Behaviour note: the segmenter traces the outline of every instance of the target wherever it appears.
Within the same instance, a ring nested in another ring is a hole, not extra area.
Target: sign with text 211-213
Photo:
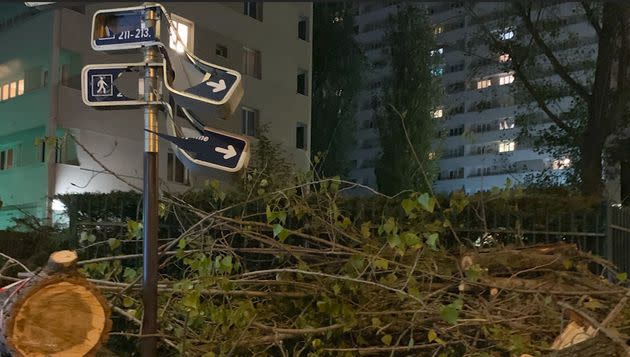
[[[132,49],[161,44],[159,37],[160,31],[160,19],[162,12],[162,7],[158,5],[147,5],[134,7],[99,10],[93,15],[92,30],[92,49],[99,51],[106,51]],[[154,10],[157,18],[154,25],[149,22],[145,21],[146,12]]]

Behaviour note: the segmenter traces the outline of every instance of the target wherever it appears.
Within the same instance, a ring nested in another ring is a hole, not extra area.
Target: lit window
[[[189,171],[185,167],[182,162],[178,159],[174,153],[170,152],[169,151],[167,159],[167,179],[170,181],[180,183],[185,185],[189,185],[190,183]]]
[[[260,51],[255,50],[244,47],[243,50],[243,73],[256,78],[261,79],[261,55]]]
[[[499,121],[499,130],[504,130],[513,129],[515,125],[514,121],[511,119],[503,119]]]
[[[171,15],[172,17],[172,25],[170,29],[169,47],[175,50],[179,53],[183,53],[187,48],[189,52],[193,52],[191,38],[192,40],[193,23],[185,19],[175,15]]]
[[[13,98],[17,96],[17,82],[11,82],[10,85],[10,98]]]
[[[499,85],[503,85],[510,84],[514,81],[514,76],[512,75],[507,75],[499,77]]]
[[[443,109],[436,109],[436,110],[431,112],[431,116],[434,118],[442,118],[443,116]]]
[[[507,141],[499,143],[499,152],[510,152],[515,150],[515,142],[513,141]]]
[[[477,82],[477,89],[481,89],[486,88],[491,86],[491,80],[489,79],[485,79]]]
[[[511,59],[510,58],[509,54],[503,54],[499,56],[499,62],[507,62]]]
[[[4,84],[2,87],[2,94],[1,98],[2,100],[6,100],[9,99],[9,84]]]
[[[513,30],[506,30],[502,32],[499,35],[500,40],[509,40],[513,38],[515,34]]]
[[[439,34],[443,32],[443,27],[442,25],[438,25],[434,27],[434,33],[435,35]]]
[[[441,55],[442,53],[443,55],[444,49],[445,48],[441,47],[430,51],[430,55],[433,56],[437,54]]]
[[[255,109],[253,109],[242,107],[242,133],[252,137],[256,137],[256,130],[258,125],[259,111]]]
[[[554,160],[552,164],[552,169],[556,170],[560,170],[564,169],[569,168],[571,164],[571,160],[568,158],[562,158],[564,159]]]

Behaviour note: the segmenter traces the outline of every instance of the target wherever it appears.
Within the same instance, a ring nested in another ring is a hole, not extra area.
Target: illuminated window
[[[443,55],[444,49],[445,48],[441,47],[430,51],[430,55],[433,56],[437,54],[441,55],[442,53]]]
[[[10,85],[10,98],[13,98],[17,96],[17,82],[11,82]]]
[[[499,144],[499,152],[510,152],[515,150],[515,142],[513,141],[505,141],[500,143]]]
[[[515,34],[513,30],[506,30],[501,33],[500,32],[499,38],[502,40],[509,40],[513,38]]]
[[[18,95],[23,95],[24,93],[24,80],[22,79],[18,81]]]
[[[2,87],[2,94],[1,98],[2,100],[6,100],[9,99],[9,84],[4,84]]]
[[[179,53],[183,53],[187,48],[189,52],[193,52],[192,39],[192,34],[194,27],[192,22],[176,15],[171,15],[172,19],[172,25],[170,29],[169,47],[175,50]]]
[[[513,119],[507,118],[499,121],[499,130],[504,130],[513,129],[515,125]]]
[[[443,31],[444,30],[442,25],[438,25],[434,27],[434,34],[436,35],[442,33]]]
[[[490,79],[487,79],[483,80],[477,81],[477,89],[481,89],[486,88],[491,86],[491,81]]]
[[[439,108],[441,109],[437,109],[431,112],[431,116],[434,118],[442,118],[443,116],[443,109]]]
[[[514,76],[512,75],[507,75],[499,77],[499,85],[503,85],[510,84],[514,81]]]
[[[562,158],[564,159],[554,160],[552,163],[552,169],[556,170],[560,170],[568,168],[571,166],[571,160],[568,158]]]
[[[503,54],[499,56],[499,62],[506,62],[510,60],[510,58],[509,54]]]

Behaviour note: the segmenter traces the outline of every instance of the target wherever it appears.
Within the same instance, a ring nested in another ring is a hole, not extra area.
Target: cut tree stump
[[[0,352],[16,357],[67,357],[94,356],[105,341],[111,326],[109,305],[100,292],[79,273],[76,268],[77,254],[72,251],[59,251],[51,254],[48,264],[40,273],[4,288],[0,293],[0,302],[2,306],[0,313]]]

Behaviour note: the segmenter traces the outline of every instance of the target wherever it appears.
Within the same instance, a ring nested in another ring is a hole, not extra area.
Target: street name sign
[[[187,168],[192,171],[197,171],[203,167],[216,169],[228,172],[236,172],[241,170],[247,163],[249,159],[249,145],[248,140],[244,137],[216,129],[205,127],[200,135],[195,137],[186,137],[182,138],[165,134],[155,133],[164,139],[176,145],[182,155],[177,155]]]
[[[93,17],[92,26],[92,39],[91,44],[93,49],[97,51],[106,51],[132,49],[137,49],[146,46],[162,46],[160,39],[160,19],[162,12],[162,6],[154,4],[142,6],[122,8],[107,9],[96,11]],[[150,21],[145,21],[148,11],[154,11],[157,21],[154,22],[154,27]]]
[[[207,127],[213,119],[220,118],[228,118],[237,108],[243,96],[243,87],[240,73],[234,70],[203,61],[187,52],[181,53],[171,49],[165,49],[167,55],[164,64],[165,79],[164,83],[167,90],[178,105],[191,111]]]
[[[101,64],[87,65],[83,68],[81,77],[82,97],[84,103],[89,106],[101,107],[141,106],[149,104],[162,104],[158,101],[152,102],[148,102],[141,98],[133,98],[129,97],[130,93],[126,93],[117,86],[117,82],[123,75],[127,74],[133,76],[131,84],[136,86],[134,92],[138,97],[143,91],[140,87],[141,83],[141,77],[145,67],[145,63]],[[162,67],[163,63],[151,63],[150,66],[158,67]]]

